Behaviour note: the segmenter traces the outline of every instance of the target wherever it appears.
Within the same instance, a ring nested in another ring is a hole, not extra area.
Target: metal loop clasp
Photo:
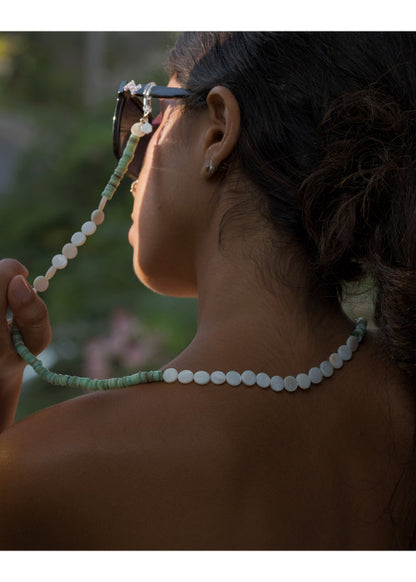
[[[152,87],[156,85],[154,82],[151,82],[146,85],[143,91],[143,116],[142,121],[146,121],[152,110],[151,103],[151,91]]]

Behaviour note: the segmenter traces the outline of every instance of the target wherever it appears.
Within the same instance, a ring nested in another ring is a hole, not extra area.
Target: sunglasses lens
[[[124,95],[120,95],[117,102],[113,125],[113,151],[118,161],[121,157],[131,133],[131,127],[141,119],[143,115],[143,109],[141,101],[136,97],[129,98]],[[159,126],[163,115],[159,113],[154,120],[150,115],[149,120],[153,129],[152,133],[146,135],[141,137],[136,148],[135,155],[131,163],[129,164],[127,172],[130,177],[136,179],[140,172],[143,162],[148,144],[153,134]]]
[[[142,103],[138,98],[120,96],[116,116],[116,120],[114,130],[114,152],[117,159],[120,159],[126,146],[128,140],[130,136],[132,125],[138,122],[141,118],[143,114]],[[143,161],[147,145],[152,133],[141,138],[136,149],[135,155],[128,168],[128,173],[130,177],[137,178],[141,168]]]

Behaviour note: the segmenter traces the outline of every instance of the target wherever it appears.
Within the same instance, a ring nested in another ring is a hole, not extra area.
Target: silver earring
[[[138,180],[134,180],[136,181],[132,182],[130,189],[130,191],[133,195],[134,186],[137,184]]]
[[[211,177],[214,173],[216,168],[215,167],[211,159],[209,162],[209,164],[207,164],[205,169],[206,169],[207,172]]]

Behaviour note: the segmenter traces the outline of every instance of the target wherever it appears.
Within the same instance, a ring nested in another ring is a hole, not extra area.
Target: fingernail
[[[23,303],[29,301],[33,295],[34,291],[28,282],[21,276],[17,276],[16,279],[14,289],[14,293],[17,300]]]

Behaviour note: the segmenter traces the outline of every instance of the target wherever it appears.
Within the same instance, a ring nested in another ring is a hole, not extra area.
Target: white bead
[[[130,129],[130,132],[134,135],[141,137],[143,136],[142,129],[142,123],[140,122],[136,122],[138,123],[133,124]]]
[[[241,375],[241,379],[243,383],[247,386],[253,386],[256,382],[256,375],[253,371],[245,370]]]
[[[347,361],[351,359],[352,357],[352,352],[350,348],[346,345],[343,345],[338,348],[338,353],[344,361]]]
[[[78,253],[78,249],[77,249],[76,245],[75,245],[71,243],[68,243],[63,246],[61,253],[68,259],[72,259],[76,257]]]
[[[322,380],[323,378],[323,374],[320,368],[316,367],[313,367],[309,370],[308,375],[311,380],[311,382],[315,384],[319,384]]]
[[[91,220],[95,225],[99,225],[103,223],[105,216],[103,211],[99,209],[97,209],[93,211],[91,215]]]
[[[93,235],[96,230],[97,226],[91,221],[87,221],[82,225],[81,230],[86,236],[87,236]]]
[[[182,370],[178,375],[178,381],[183,384],[187,384],[192,382],[193,380],[193,372],[189,370]]]
[[[78,246],[82,246],[85,242],[86,241],[86,237],[84,233],[79,231],[75,233],[74,233],[71,238],[71,243],[78,247]]]
[[[142,124],[141,129],[142,133],[146,135],[147,134],[151,133],[153,129],[151,124],[150,123],[146,121],[146,122]]]
[[[210,379],[210,375],[208,372],[204,371],[199,371],[194,374],[194,382],[200,385],[204,385],[209,383]]]
[[[215,371],[211,374],[210,378],[212,383],[218,385],[225,383],[226,378],[225,374],[221,371]]]
[[[130,132],[134,135],[141,137],[142,133],[141,130],[141,125],[143,125],[139,122],[138,122],[134,124],[133,124],[130,129]]]
[[[266,388],[270,386],[271,380],[269,375],[265,373],[258,373],[256,377],[256,382],[258,386],[262,388]]]
[[[132,134],[142,137],[142,136],[152,132],[152,127],[150,123],[146,122],[145,123],[137,122],[132,126],[130,130]]]
[[[226,381],[229,385],[233,386],[237,386],[241,384],[241,376],[238,372],[234,371],[229,371],[226,375]]]
[[[284,382],[282,377],[278,376],[273,376],[271,379],[271,387],[273,391],[279,392],[283,390],[284,386]]]
[[[330,362],[328,361],[323,361],[320,365],[320,369],[324,377],[328,378],[332,376],[334,372],[334,368]]]
[[[358,349],[359,345],[359,341],[357,337],[355,336],[349,336],[346,343],[349,348],[350,348],[352,352],[354,352]]]
[[[179,374],[175,368],[169,368],[163,372],[163,380],[169,383],[177,380],[185,385],[193,381],[201,386],[211,382],[218,385],[226,382],[232,386],[237,386],[242,383],[247,386],[257,385],[263,388],[271,387],[274,391],[279,392],[285,389],[290,392],[294,392],[299,387],[305,390],[310,388],[311,384],[319,384],[324,377],[328,378],[332,376],[335,369],[340,369],[344,362],[352,358],[352,354],[358,347],[360,338],[350,335],[347,340],[345,345],[341,345],[336,353],[332,353],[328,359],[322,362],[319,367],[312,367],[307,374],[301,373],[296,376],[288,376],[284,378],[277,376],[271,377],[265,373],[256,374],[252,371],[246,369],[241,375],[235,371],[224,372],[216,371],[211,373],[201,370],[195,373],[188,370],[182,370]],[[63,247],[63,254],[55,256],[52,260],[53,265],[46,274],[51,278],[55,274],[56,268],[64,268],[67,263],[66,257],[71,258],[74,251],[74,244]],[[48,277],[39,276],[34,280],[34,290],[41,291],[46,290],[49,284]],[[88,230],[86,222],[82,228],[83,232],[73,234],[73,238],[78,236],[83,237],[85,243],[85,235]],[[64,252],[65,247],[69,252]]]
[[[51,266],[47,271],[45,274],[45,277],[49,280],[53,278],[53,277],[56,273],[57,269],[55,267]]]
[[[49,280],[44,276],[40,276],[36,277],[33,283],[33,288],[38,292],[42,292],[46,291],[49,286]]]
[[[336,369],[340,369],[343,365],[343,360],[339,354],[338,353],[334,353],[330,355],[329,360],[330,364]]]
[[[178,377],[178,371],[174,368],[167,368],[163,373],[163,380],[168,383],[171,383],[176,381]]]
[[[286,376],[284,379],[284,386],[287,391],[292,392],[296,390],[298,386],[298,384],[296,378],[292,376]]]
[[[296,379],[298,384],[300,388],[305,389],[306,389],[310,388],[311,384],[311,380],[309,376],[305,373],[301,373],[297,375]]]
[[[52,266],[58,269],[62,269],[66,267],[68,262],[67,258],[64,255],[60,254],[56,254],[52,259]]]

